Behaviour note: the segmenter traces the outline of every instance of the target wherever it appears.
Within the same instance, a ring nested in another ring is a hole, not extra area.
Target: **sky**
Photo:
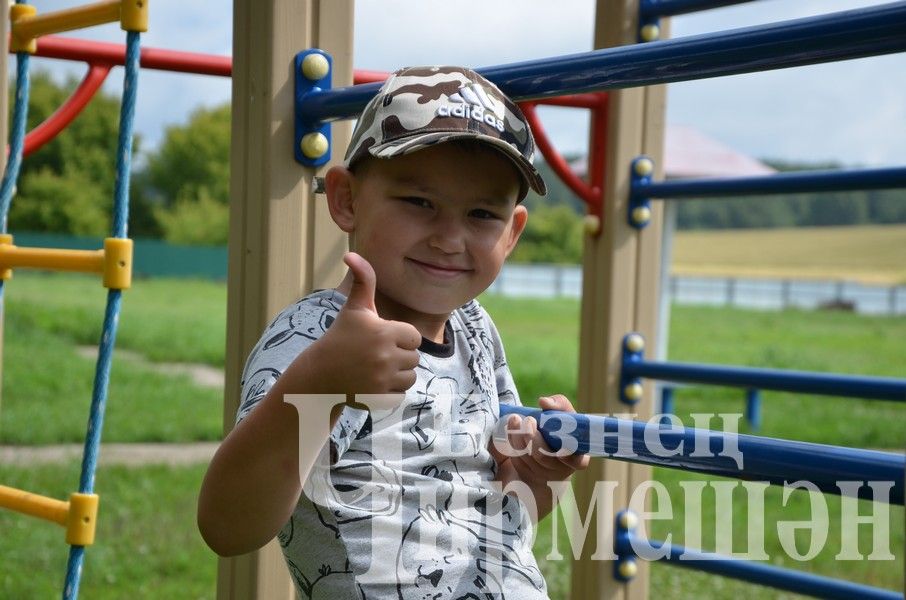
[[[812,163],[831,161],[852,166],[903,166],[906,161],[906,53],[804,67],[668,85],[667,123],[691,126],[752,157]],[[357,0],[354,45],[355,68],[388,71],[410,64],[457,64],[480,67],[591,50],[594,15],[594,0],[502,0],[454,3],[422,0]],[[140,77],[136,126],[146,149],[158,145],[167,127],[185,124],[194,109],[230,101],[229,79],[145,70]],[[232,2],[223,0],[195,2],[155,0],[151,4],[150,29],[141,42],[152,47],[227,55],[231,53]],[[681,37],[881,4],[876,0],[761,0],[671,19],[671,37]],[[586,147],[588,119],[584,110],[547,107],[540,111],[546,130],[561,153],[583,153]],[[86,67],[77,63],[37,58],[32,65],[49,70],[61,80],[69,76],[81,77]],[[124,35],[115,24],[63,35],[123,43]],[[71,0],[32,0],[41,13],[76,4]],[[104,89],[116,94],[121,90],[122,69],[113,70]]]

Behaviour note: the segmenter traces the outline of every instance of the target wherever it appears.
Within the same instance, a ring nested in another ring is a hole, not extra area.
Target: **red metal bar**
[[[67,100],[67,101],[42,123],[27,134],[24,141],[23,153],[26,157],[51,140],[78,116],[104,82],[112,67],[108,65],[90,65],[88,70],[80,85]]]
[[[548,164],[567,186],[589,206],[593,204],[595,200],[596,191],[574,173],[566,161],[553,146],[546,134],[538,117],[533,103],[521,103],[521,107],[532,130],[538,147]]]
[[[603,167],[606,139],[607,109],[607,94],[592,93],[557,97],[521,104],[534,133],[539,149],[556,174],[587,204],[590,213],[600,217],[602,213]],[[91,65],[88,74],[71,98],[46,121],[26,137],[25,154],[29,154],[48,141],[77,116],[100,86],[112,66],[125,64],[125,45],[53,36],[39,38],[36,56],[82,61]],[[535,103],[592,109],[592,140],[588,163],[590,185],[578,177],[552,145],[534,109]],[[141,66],[145,68],[228,77],[232,76],[232,59],[228,56],[176,51],[146,47],[141,49]],[[389,73],[356,69],[354,84],[384,81]]]
[[[36,56],[81,61],[92,64],[123,65],[125,60],[125,45],[54,36],[48,36],[38,39]],[[155,48],[143,47],[141,51],[141,64],[142,68],[230,77],[232,73],[232,59],[228,56],[168,50]]]

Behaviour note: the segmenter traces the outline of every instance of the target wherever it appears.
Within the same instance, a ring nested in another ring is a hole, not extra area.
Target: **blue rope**
[[[88,494],[93,493],[95,476],[108,389],[111,364],[118,323],[122,291],[113,289],[108,292],[107,303],[95,374],[92,400],[84,448],[79,491]],[[140,55],[139,32],[127,32],[126,70],[120,116],[120,125],[117,154],[117,169],[114,202],[113,237],[126,238],[129,201],[129,188],[132,152],[132,138]],[[84,546],[73,545],[70,549],[63,599],[68,600],[77,598],[84,555]]]
[[[23,149],[26,130],[30,88],[29,66],[30,56],[28,52],[17,52],[17,71],[16,94],[8,160],[0,189],[0,233],[7,233],[7,217],[18,178],[22,162]],[[0,316],[3,312],[4,280],[0,279]]]
[[[10,152],[6,169],[0,188],[0,232],[7,233],[7,217],[21,167],[26,129],[30,89],[29,65],[30,55],[26,52],[17,52],[17,88],[14,109],[13,123],[10,142]]]

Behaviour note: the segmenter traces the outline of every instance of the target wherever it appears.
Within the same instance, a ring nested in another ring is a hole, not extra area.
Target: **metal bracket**
[[[624,337],[622,347],[622,365],[620,379],[620,401],[629,405],[634,405],[640,401],[644,392],[641,378],[636,377],[627,376],[625,366],[627,362],[637,362],[643,360],[643,354],[645,343],[643,336],[637,333],[630,333]]]
[[[631,163],[630,184],[630,193],[627,216],[627,221],[630,226],[636,229],[642,229],[650,223],[652,213],[650,203],[650,198],[639,191],[640,184],[650,184],[654,169],[654,162],[648,156],[639,156]]]
[[[614,578],[618,581],[625,583],[631,581],[636,575],[638,571],[637,559],[631,543],[632,534],[638,524],[638,516],[630,510],[626,509],[617,513],[615,520],[614,551],[618,558],[614,563]]]
[[[648,0],[641,0],[639,7],[639,20],[637,41],[640,43],[651,42],[660,39],[661,30],[660,25],[660,15],[657,14],[656,5],[656,1]]]
[[[332,57],[320,49],[309,49],[296,54],[294,61],[295,83],[295,104],[294,155],[297,162],[307,167],[317,167],[325,164],[331,159],[331,123],[306,119],[299,109],[300,100],[307,94],[332,88]]]

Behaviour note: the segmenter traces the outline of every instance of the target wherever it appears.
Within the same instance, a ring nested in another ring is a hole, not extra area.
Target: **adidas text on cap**
[[[416,151],[435,144],[456,140],[477,140],[496,148],[513,162],[524,181],[520,201],[529,187],[542,196],[546,193],[546,185],[533,164],[535,144],[530,128],[521,110],[492,83],[474,71],[459,67],[435,66],[431,67],[408,67],[395,72],[386,80],[375,97],[366,105],[355,128],[345,159],[347,169],[367,155],[379,158],[388,158]]]

